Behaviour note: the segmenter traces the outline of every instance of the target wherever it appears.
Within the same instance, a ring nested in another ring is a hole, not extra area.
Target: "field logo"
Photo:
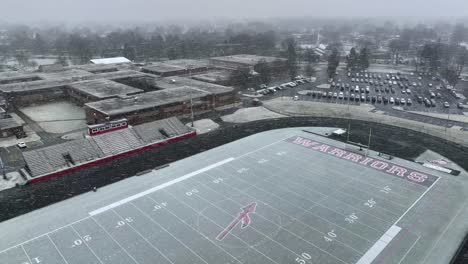
[[[220,241],[222,241],[240,222],[241,224],[241,228],[243,229],[249,226],[251,222],[251,219],[249,215],[251,213],[255,213],[257,205],[257,204],[258,203],[254,202],[242,208],[241,207],[241,212],[239,212],[236,218],[215,238]]]
[[[302,146],[315,151],[320,152],[345,160],[374,169],[381,172],[404,179],[408,181],[428,187],[432,185],[438,178],[437,176],[427,174],[389,162],[347,151],[343,149],[319,142],[319,141],[309,139],[296,136],[286,140],[287,142]],[[434,163],[443,164],[446,160],[440,159],[431,162]]]

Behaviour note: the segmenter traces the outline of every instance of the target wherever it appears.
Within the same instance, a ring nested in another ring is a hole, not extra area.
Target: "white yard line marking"
[[[278,226],[279,226],[279,228],[284,230],[289,233],[299,238],[309,244],[319,249],[321,249],[319,247],[312,243],[313,242],[308,241],[298,234],[292,232],[286,229],[281,225],[279,225],[276,223],[259,214],[255,214],[266,221]],[[327,234],[323,232],[315,228],[314,228],[298,219],[298,218],[286,214],[280,210],[273,207],[269,205],[266,205],[269,207],[273,210],[280,212],[280,213],[293,219],[307,227],[323,235]],[[358,250],[357,250],[343,242],[339,240],[335,239],[338,243],[360,254],[362,254],[363,253]],[[220,208],[217,206],[213,204],[205,198],[200,195],[198,196],[202,198],[201,199],[205,200],[214,206],[215,206],[221,210],[228,214],[231,214],[225,210]],[[201,183],[201,185],[207,188],[216,193],[221,195],[220,193],[212,188],[205,184]],[[243,205],[231,198],[227,197],[226,197],[226,199],[230,200],[235,203],[241,206]],[[243,193],[253,198],[255,197],[248,195],[247,193]],[[323,251],[331,255],[333,255],[332,254],[326,251]],[[304,213],[307,213],[307,210],[304,210]]]
[[[447,231],[454,221],[466,207],[466,206],[468,203],[468,201],[466,201],[460,208],[457,213],[451,220],[445,228],[439,237],[436,242],[431,248],[426,255],[421,263],[425,263],[426,260],[429,256],[433,249],[437,246],[440,241],[442,237]]]
[[[83,218],[66,225],[55,229],[37,236],[27,240],[14,246],[12,246],[1,251],[0,250],[0,254],[6,251],[16,247],[20,246],[44,236],[48,236],[50,234],[60,230],[68,227],[74,224],[78,223],[87,219],[91,217],[88,216],[84,218]]]
[[[97,256],[93,249],[89,246],[85,239],[81,237],[81,236],[73,226],[70,226],[72,229],[76,234],[79,238],[91,252],[99,261],[102,264],[104,264],[101,259]]]
[[[58,248],[54,241],[53,241],[49,235],[48,233],[47,235],[46,235],[57,251],[66,264],[68,264],[68,262],[65,258],[61,252]]]
[[[335,200],[340,203],[350,207],[356,210],[372,217],[380,221],[387,223],[391,226],[392,223],[386,220],[376,216],[370,213],[357,208],[353,205],[347,202],[339,200],[340,199],[330,196],[334,193],[326,194],[325,193],[315,190],[311,190],[314,192],[329,198]],[[321,207],[325,208],[336,213],[341,214],[331,208],[328,207],[316,202],[312,201],[312,202],[317,204]],[[300,176],[296,176],[312,183],[312,187],[314,183],[313,180]],[[303,186],[293,181],[290,181],[290,183],[299,187],[303,187]],[[279,178],[279,177],[273,174],[267,178],[269,179],[274,177]],[[231,165],[227,165],[230,166],[235,170],[237,169]],[[263,170],[267,173],[272,173],[266,170]],[[251,184],[254,187],[259,188],[258,186]],[[254,169],[258,169],[262,170],[262,169],[260,167],[256,168]],[[242,161],[240,160],[236,160],[240,162]],[[237,179],[241,179],[239,178],[234,178]]]
[[[91,218],[110,238],[124,251],[136,264],[141,264],[123,247],[104,227],[96,220],[97,219],[92,218]]]
[[[401,228],[395,225],[394,225],[368,250],[359,260],[356,264],[368,264],[372,263],[375,259],[385,248],[401,230]]]
[[[145,237],[130,223],[128,223],[128,226],[138,235],[155,250],[165,259],[169,262],[169,263],[174,264],[167,256],[160,251],[160,249],[159,249]],[[112,208],[112,212],[122,220],[124,220],[124,217],[123,217],[113,209]]]
[[[411,206],[402,214],[400,218],[395,221],[394,225],[396,225],[411,209],[427,194],[438,182],[441,178],[440,177],[428,188],[427,189]]]
[[[286,137],[282,139],[269,144],[252,151],[248,152],[237,157],[235,158],[238,159],[245,156],[249,155],[258,151],[269,147],[279,143],[282,142],[283,142],[287,139],[292,137],[291,136],[287,136],[289,137]]]
[[[402,262],[413,248],[417,243],[420,239],[421,238],[419,235],[418,237],[414,243],[412,245],[407,251],[400,261],[397,263],[399,264],[403,263]]]
[[[25,249],[23,245],[21,245],[21,247],[27,258],[30,264],[31,263],[32,264],[31,258],[30,258]]]
[[[397,226],[397,223],[414,207],[437,183],[441,178],[439,177],[416,201],[412,204],[400,218],[396,220],[393,226],[378,240],[366,253],[356,264],[370,264],[380,254],[396,235],[400,232],[401,228]]]
[[[165,210],[171,214],[187,226],[194,231],[199,234],[211,243],[220,249],[235,260],[239,263],[243,263],[241,261],[228,252],[223,248],[199,231],[197,230],[185,221],[175,214],[170,210],[166,208]],[[155,203],[158,203],[154,199],[149,196],[146,197],[151,200]],[[165,192],[169,194],[171,193],[167,192]],[[181,202],[177,200],[177,199],[175,200],[179,202]]]
[[[133,203],[129,203],[139,211],[152,222],[157,225],[163,230],[167,233],[187,249],[201,260],[207,264],[210,264],[190,248],[184,243],[177,238],[165,228],[157,222],[149,215],[145,212],[139,208]]]
[[[234,158],[229,158],[208,166],[175,179],[162,184],[147,190],[126,198],[111,204],[90,212],[89,213],[90,216],[94,216],[119,206],[123,204],[128,203],[152,193],[168,187],[175,184],[183,181],[193,177],[207,171],[225,164],[234,160]]]

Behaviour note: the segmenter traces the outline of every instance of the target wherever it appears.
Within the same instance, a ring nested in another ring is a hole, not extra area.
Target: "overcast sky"
[[[427,18],[468,17],[468,0],[0,0],[0,20],[14,22],[43,21],[95,22],[108,21],[155,21],[184,19],[189,20],[221,18],[231,19],[236,18],[266,18],[304,16],[323,17],[420,17]]]

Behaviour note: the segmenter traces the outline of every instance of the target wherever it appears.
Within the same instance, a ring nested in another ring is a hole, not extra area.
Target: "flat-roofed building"
[[[148,65],[142,68],[143,72],[154,74],[163,77],[182,75],[187,75],[194,74],[207,71],[210,67],[209,62],[204,60],[198,60],[183,59],[179,60],[171,60],[154,64]]]
[[[87,103],[85,102],[95,101],[118,97],[119,96],[124,96],[131,95],[143,92],[143,90],[139,89],[116,82],[110,80],[100,79],[98,80],[92,80],[73,83],[68,86],[70,88],[68,91],[69,96],[74,99],[81,103]]]
[[[182,86],[179,87],[144,93],[132,96],[122,97],[99,101],[85,104],[86,117],[89,124],[93,124],[105,122],[108,120],[113,120],[125,118],[133,125],[174,116],[189,114],[191,111],[191,103],[192,108],[195,113],[208,111],[221,106],[235,102],[234,88],[220,86],[218,89],[202,89],[192,86]]]
[[[272,68],[277,69],[285,68],[287,64],[287,59],[276,57],[261,56],[246,54],[241,54],[237,55],[234,55],[210,58],[210,62],[213,66],[221,68],[235,69],[240,68],[248,68],[254,70],[259,64],[265,63]]]

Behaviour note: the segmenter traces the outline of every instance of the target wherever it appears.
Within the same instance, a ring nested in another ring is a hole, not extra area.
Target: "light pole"
[[[194,125],[194,118],[193,105],[192,88],[191,83],[192,85],[191,71],[192,65],[187,65],[187,68],[189,72],[190,92],[189,90],[190,103],[191,121],[191,126],[193,129]]]

